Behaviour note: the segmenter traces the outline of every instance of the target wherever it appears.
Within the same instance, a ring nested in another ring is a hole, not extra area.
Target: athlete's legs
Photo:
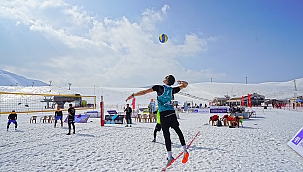
[[[72,122],[73,130],[74,135],[75,133],[75,127],[74,122]]]
[[[7,128],[8,130],[10,123],[11,125],[11,123],[10,119],[7,124]]]
[[[127,124],[131,124],[131,119],[130,115],[126,115]]]
[[[162,124],[162,129],[165,141],[165,144],[167,151],[171,151],[171,142],[169,130],[169,127],[163,127],[163,126]]]
[[[157,130],[155,128],[154,133],[154,138],[156,138]]]
[[[180,128],[178,127],[180,126],[176,127],[173,128],[177,134],[179,138],[180,142],[182,146],[186,145],[184,137],[182,132]]]
[[[70,135],[71,127],[71,122],[68,122],[69,133]]]
[[[163,135],[165,140],[165,144],[167,151],[171,151],[171,143],[169,130],[170,124],[170,117],[163,117],[162,113],[160,116],[161,123],[161,127],[163,132]]]
[[[182,160],[182,163],[186,163],[188,160],[189,153],[187,151],[185,140],[182,132],[179,126],[179,123],[176,117],[177,116],[173,116],[171,120],[171,127],[174,129],[178,136],[181,144],[183,148],[184,154],[184,156]]]
[[[185,142],[185,140],[182,132],[179,126],[179,123],[177,119],[176,115],[175,115],[171,117],[171,127],[174,129],[178,136],[181,144],[182,146],[186,145]]]

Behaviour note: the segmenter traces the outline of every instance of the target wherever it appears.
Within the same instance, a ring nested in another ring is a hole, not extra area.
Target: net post
[[[104,120],[104,107],[103,96],[101,96],[100,109],[100,113],[101,117],[100,115],[100,121],[101,127],[104,126],[105,121]]]

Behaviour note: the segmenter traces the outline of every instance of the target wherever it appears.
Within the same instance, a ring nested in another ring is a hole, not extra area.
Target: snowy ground
[[[8,132],[6,129],[7,115],[1,115],[0,120],[0,134],[2,138],[0,142],[0,171],[99,171],[112,172],[117,171],[121,172],[126,171],[160,171],[166,165],[166,152],[162,132],[158,132],[157,143],[151,142],[153,137],[154,123],[134,123],[132,128],[117,124],[100,127],[100,119],[90,118],[86,124],[76,124],[76,134],[70,136],[66,135],[68,131],[66,122],[62,127],[54,128],[53,124],[40,123],[40,116],[37,124],[30,124],[29,120],[32,115],[20,114],[18,118],[19,126],[15,132],[12,123]],[[188,164],[182,164],[180,159],[176,162],[166,171],[211,171],[284,171],[299,172],[303,171],[303,158],[290,148],[287,143],[303,125],[303,113],[299,112],[280,109],[266,109],[264,114],[262,108],[255,108],[258,117],[245,120],[242,128],[219,127],[208,125],[209,114],[182,113],[179,122],[187,143],[191,140],[198,131],[202,131],[189,149],[190,157]],[[176,133],[171,130],[173,154],[175,157],[182,150]],[[46,115],[39,112],[38,116]]]

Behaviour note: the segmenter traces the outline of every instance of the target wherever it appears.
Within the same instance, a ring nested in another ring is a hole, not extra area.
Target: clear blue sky
[[[177,79],[186,80],[190,82],[210,82],[212,77],[213,82],[245,83],[247,77],[248,83],[287,81],[303,77],[303,0],[228,0],[193,0],[189,1],[171,0],[138,1],[130,0],[64,0],[45,1],[39,0],[26,1],[16,0],[8,1],[0,0],[0,69],[33,79],[41,80],[47,83],[50,79],[54,85],[66,85],[70,83],[79,86],[103,86],[136,87],[160,83],[165,76],[169,74],[175,75]],[[167,34],[169,38],[168,42],[160,44],[157,37],[162,33]]]

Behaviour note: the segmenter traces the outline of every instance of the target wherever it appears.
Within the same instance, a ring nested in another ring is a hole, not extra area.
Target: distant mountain
[[[34,86],[45,86],[49,85],[43,82],[38,80],[28,79],[22,76],[17,75],[0,69],[0,86],[17,86],[15,85],[22,86],[32,86],[34,82]]]

